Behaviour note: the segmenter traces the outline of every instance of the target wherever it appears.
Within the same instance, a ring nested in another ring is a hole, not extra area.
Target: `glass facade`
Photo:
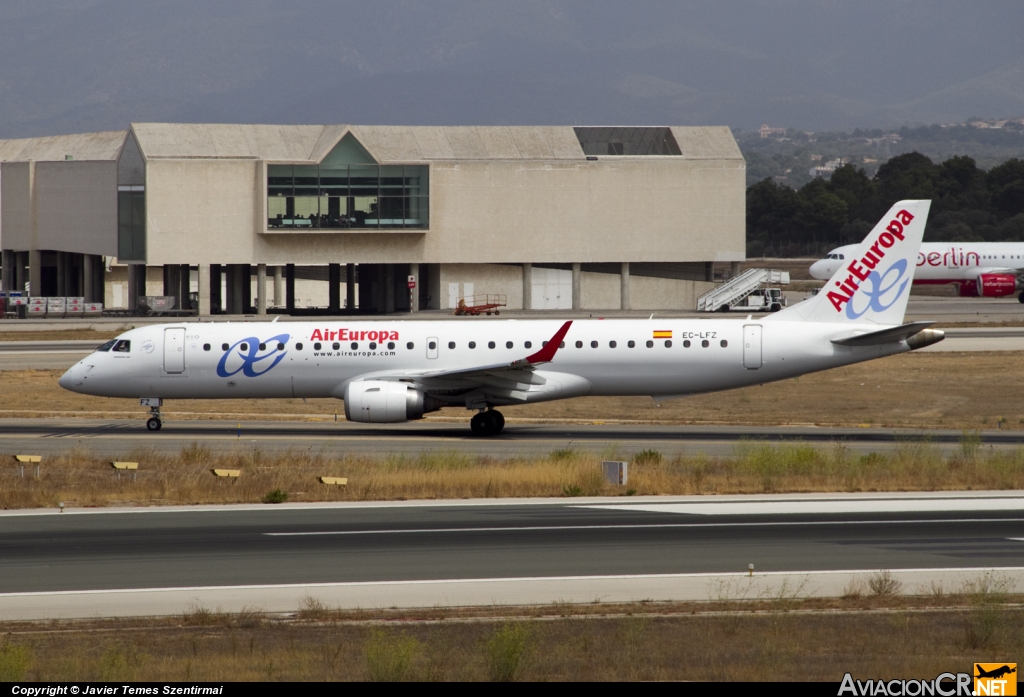
[[[268,229],[302,230],[307,229],[427,229],[429,225],[429,168],[425,165],[268,165]]]
[[[118,186],[118,255],[119,261],[145,261],[146,257],[145,243],[146,239],[145,217],[145,191],[143,186]]]

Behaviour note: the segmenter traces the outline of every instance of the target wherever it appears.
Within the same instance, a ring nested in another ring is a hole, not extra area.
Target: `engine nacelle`
[[[977,280],[977,289],[979,297],[1001,297],[1011,295],[1015,293],[1017,289],[1017,283],[1015,274],[981,274]]]
[[[442,404],[439,400],[426,394],[403,382],[376,380],[364,380],[349,383],[345,388],[343,397],[346,417],[349,421],[369,423],[397,423],[421,418],[423,414],[441,409]]]

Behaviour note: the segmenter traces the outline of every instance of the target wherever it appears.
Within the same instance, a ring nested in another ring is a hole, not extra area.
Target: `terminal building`
[[[136,123],[129,130],[0,141],[0,238],[3,290],[26,290],[35,296],[81,296],[110,308],[137,309],[142,295],[172,296],[179,308],[195,307],[199,314],[397,312],[456,308],[459,302],[497,295],[508,309],[694,309],[697,296],[712,287],[712,264],[745,259],[745,163],[728,127],[429,127],[322,125],[308,126]]]

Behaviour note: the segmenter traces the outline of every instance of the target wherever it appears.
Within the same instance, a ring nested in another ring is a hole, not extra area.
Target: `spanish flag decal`
[[[653,330],[653,339],[671,339],[673,334],[672,330]]]

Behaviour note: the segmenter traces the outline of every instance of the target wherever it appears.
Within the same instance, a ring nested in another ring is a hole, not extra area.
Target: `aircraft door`
[[[744,333],[743,358],[744,366],[748,369],[757,369],[761,367],[762,363],[762,325],[744,325]]]
[[[427,359],[434,359],[438,358],[438,337],[429,337],[427,340]]]
[[[173,374],[179,374],[184,372],[185,368],[184,352],[185,338],[185,328],[167,328],[164,332],[164,369],[166,373]]]

